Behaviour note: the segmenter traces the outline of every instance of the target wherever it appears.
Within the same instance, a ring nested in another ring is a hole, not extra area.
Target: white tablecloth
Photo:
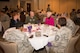
[[[29,39],[29,41],[34,49],[37,50],[41,49],[42,48],[46,45],[47,45],[48,41],[48,38],[46,37],[34,37],[36,38]]]
[[[41,33],[41,37],[36,37],[35,35],[35,31],[37,30],[34,30],[38,28],[37,24],[36,26],[32,26],[32,33],[30,34],[33,34],[33,38],[29,38],[29,41],[34,49],[37,50],[41,49],[42,48],[48,44],[48,42],[50,42],[54,40],[55,38],[55,36],[56,32],[54,31],[52,31],[52,27],[56,29],[55,27],[51,26],[47,26],[43,25],[39,26],[41,30],[40,29]],[[30,32],[25,32],[28,37],[30,36],[29,33]],[[45,35],[43,34],[48,35],[48,37],[42,36]],[[27,25],[23,28],[25,28],[29,25]]]
[[[37,37],[29,39],[29,41],[34,49],[37,50],[41,49],[42,48],[48,44],[48,42],[49,42],[55,39],[55,36],[51,37],[45,37],[41,36],[43,37]]]

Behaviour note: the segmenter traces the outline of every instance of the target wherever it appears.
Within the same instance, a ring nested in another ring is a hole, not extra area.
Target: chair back
[[[78,31],[80,27],[80,26],[76,25],[76,27],[74,33],[71,35],[75,36]]]
[[[17,44],[12,42],[8,42],[0,41],[0,45],[4,51],[6,53],[18,53],[17,46]]]
[[[76,36],[75,36],[70,39],[68,44],[65,50],[65,53],[73,53],[75,44],[78,39],[79,39],[80,35],[76,34]]]

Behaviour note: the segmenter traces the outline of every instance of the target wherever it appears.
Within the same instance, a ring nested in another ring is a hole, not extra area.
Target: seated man
[[[67,21],[67,25],[66,25],[72,32],[73,33],[74,33],[76,29],[76,25],[75,24],[70,18],[66,17]]]
[[[8,15],[3,11],[0,11],[0,21],[3,28],[3,32],[4,31],[9,28],[10,19]]]
[[[17,43],[18,47],[18,53],[32,53],[33,51],[33,49],[30,44],[28,40],[28,37],[22,32],[23,30],[23,23],[19,22],[16,24],[16,29],[10,31],[7,35],[6,37],[5,35],[5,39],[10,42],[14,42]]]
[[[66,18],[67,22],[66,27],[67,27],[71,30],[73,35],[75,35],[75,34],[77,27],[73,21],[74,20],[71,20],[65,13],[61,15],[62,17]]]
[[[65,49],[66,48],[69,41],[71,37],[72,33],[72,31],[68,28],[66,26],[67,22],[66,18],[62,17],[58,19],[57,27],[60,29],[56,32],[55,40],[52,42],[53,47],[52,45],[52,49],[53,48],[55,53],[64,53]]]
[[[33,11],[30,11],[30,16],[26,17],[25,23],[28,24],[29,23],[33,24],[37,24],[38,22],[37,16],[36,18]]]

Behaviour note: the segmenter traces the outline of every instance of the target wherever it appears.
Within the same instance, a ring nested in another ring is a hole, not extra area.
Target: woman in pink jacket
[[[50,15],[52,15],[52,12],[48,11],[50,12],[47,12],[47,16],[44,23],[48,25],[54,26],[54,18]]]

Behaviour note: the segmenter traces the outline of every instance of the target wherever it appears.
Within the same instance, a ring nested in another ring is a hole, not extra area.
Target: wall
[[[0,9],[4,8],[7,4],[8,8],[16,9],[18,4],[18,0],[11,0],[8,2],[0,2]]]
[[[21,0],[21,2],[24,1],[24,5],[23,6],[24,10],[27,10],[27,3],[31,3],[31,10],[37,11],[35,10],[37,10],[39,6],[37,5],[39,5],[38,0]]]
[[[20,3],[24,2],[22,3],[24,4],[20,4],[24,9],[25,10],[27,11],[27,3],[31,3],[31,11],[33,8],[33,4],[32,0],[20,0]]]
[[[38,0],[32,0],[32,6],[34,7],[32,7],[34,11],[38,10],[38,4],[39,6]]]
[[[17,9],[17,5],[18,5],[20,9],[21,5],[20,7],[22,1],[23,2],[24,2],[23,8],[25,9],[23,10],[27,10],[27,5],[25,4],[30,3],[31,3],[31,9],[33,9],[33,7],[32,2],[33,4],[32,0],[11,0],[8,2],[0,2],[0,9],[4,8],[7,4],[8,8]]]
[[[74,9],[79,9],[80,8],[79,4],[80,6],[80,0],[10,0],[10,2],[0,2],[0,9],[4,8],[5,4],[6,5],[10,8],[12,8],[16,9],[18,4],[20,7],[20,1],[25,1],[24,8],[26,11],[27,9],[26,3],[27,5],[27,3],[31,3],[31,9],[36,11],[37,9],[41,9],[46,10],[47,9],[47,5],[50,4],[50,7],[52,11],[60,12],[60,13],[64,12],[68,12],[68,13],[72,10],[70,9],[76,8]]]
[[[79,9],[80,8],[79,4],[80,6],[80,0],[39,0],[39,8],[42,9],[46,10],[47,9],[47,5],[50,4],[50,6],[51,10],[62,13],[63,12],[68,12],[68,13],[72,10],[70,9],[76,8],[74,9]]]

